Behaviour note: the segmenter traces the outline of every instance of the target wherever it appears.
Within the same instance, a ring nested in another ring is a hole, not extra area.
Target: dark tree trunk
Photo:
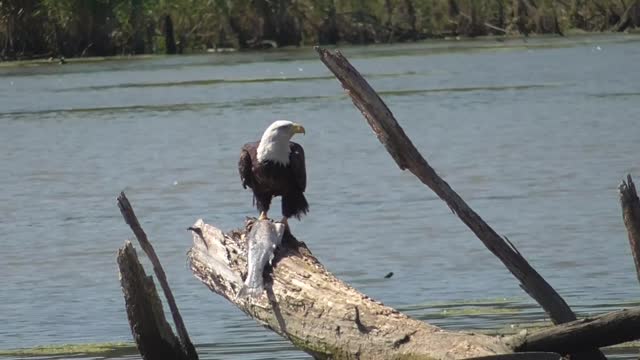
[[[526,36],[529,34],[529,30],[526,25],[527,14],[527,10],[525,5],[522,0],[513,0],[513,13],[515,21],[515,25],[518,32]]]
[[[131,0],[132,10],[130,17],[130,20],[133,31],[130,48],[133,54],[141,54],[145,53],[145,30],[144,21],[143,4],[142,0]]]
[[[406,0],[404,1],[406,9],[407,19],[409,21],[410,29],[411,34],[410,35],[411,39],[415,41],[416,40],[418,39],[418,34],[416,24],[417,19],[416,16],[416,11],[412,0]]]
[[[449,13],[449,17],[454,18],[458,17],[460,13],[460,10],[456,0],[449,0],[448,3]]]
[[[386,26],[389,28],[391,28],[392,24],[392,20],[393,10],[392,0],[385,0],[385,6],[386,12],[387,17],[385,26]]]
[[[172,19],[171,19],[170,15],[166,15],[164,19],[164,28],[165,42],[166,54],[176,54],[177,50]]]
[[[259,15],[261,23],[261,31],[260,38],[263,39],[275,40],[277,37],[276,25],[274,19],[273,9],[270,5],[270,1],[264,0],[255,0],[254,4],[256,10]]]
[[[473,37],[478,36],[484,35],[484,26],[479,22],[478,17],[478,10],[479,2],[471,0],[470,5],[470,24],[468,32],[468,35]]]
[[[300,28],[299,20],[292,16],[290,9],[294,4],[289,0],[279,0],[275,1],[261,0],[256,0],[256,8],[262,20],[262,34],[261,39],[275,41],[278,46],[290,46],[292,45],[299,46],[302,39]]]
[[[49,51],[48,45],[46,39],[44,24],[46,20],[45,15],[38,11],[38,2],[34,0],[11,0],[7,1],[0,1],[0,18],[3,18],[5,30],[4,33],[4,41],[2,51],[3,56],[12,59],[17,59],[24,56],[29,57],[36,55],[47,55]]]
[[[638,27],[640,27],[640,0],[636,0],[630,15],[632,21],[632,25],[637,28]]]
[[[148,45],[148,50],[151,54],[156,52],[156,45],[154,40],[155,36],[155,29],[156,25],[155,20],[151,19],[146,23],[145,30],[146,42]]]
[[[504,29],[506,27],[506,23],[505,8],[504,0],[496,0],[498,9],[496,23],[497,27]]]
[[[324,20],[319,29],[318,36],[318,44],[335,44],[340,41],[340,37],[338,28],[337,23],[337,14],[335,0],[333,0],[330,5],[326,16]]]
[[[586,21],[580,12],[583,6],[583,0],[573,0],[571,7],[570,14],[570,22],[577,28],[582,29],[586,29],[587,27]]]
[[[74,54],[81,56],[105,56],[114,55],[116,50],[112,41],[111,35],[114,29],[114,16],[109,3],[97,1],[87,2],[81,1],[80,14],[76,20],[79,31],[79,41],[74,42],[76,43]]]

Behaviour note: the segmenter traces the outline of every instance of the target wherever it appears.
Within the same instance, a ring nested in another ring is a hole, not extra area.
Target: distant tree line
[[[194,52],[212,48],[252,48],[314,44],[354,43],[359,44],[408,41],[449,36],[469,36],[542,33],[563,33],[571,28],[589,31],[622,31],[640,26],[640,0],[0,0],[0,60],[45,57],[101,56],[129,54]]]

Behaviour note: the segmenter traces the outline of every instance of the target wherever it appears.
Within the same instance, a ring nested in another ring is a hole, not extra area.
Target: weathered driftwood
[[[195,275],[213,291],[228,299],[249,316],[291,341],[294,345],[318,358],[345,359],[455,359],[506,353],[511,351],[500,339],[478,334],[467,334],[445,331],[439,328],[411,318],[368,297],[336,278],[323,267],[303,243],[298,242],[288,231],[284,236],[282,246],[278,248],[273,263],[273,272],[265,276],[265,293],[259,298],[235,298],[242,285],[242,276],[246,276],[246,231],[235,231],[227,234],[199,219],[194,225],[194,244],[188,256],[191,269]]]
[[[630,244],[638,278],[640,282],[640,201],[637,194],[635,186],[630,175],[628,175],[626,183],[624,179],[619,187],[620,197],[624,223],[628,234],[628,239]]]
[[[576,320],[576,316],[566,302],[544,278],[533,268],[509,240],[500,236],[452,189],[448,183],[439,176],[413,144],[399,124],[388,107],[368,83],[340,52],[333,52],[317,47],[316,48],[321,60],[336,77],[351,98],[354,104],[361,112],[378,138],[402,170],[407,169],[445,201],[450,208],[474,233],[492,253],[500,259],[507,268],[520,282],[522,287],[547,313],[553,322],[557,324]],[[588,354],[580,354],[580,359],[606,359],[600,351],[594,351]]]
[[[256,299],[236,297],[246,275],[246,239],[252,220],[248,220],[247,229],[225,233],[199,219],[193,226],[193,246],[188,255],[190,266],[195,276],[212,290],[224,297],[255,320],[291,341],[294,345],[318,358],[345,359],[459,359],[527,351],[538,351],[564,353],[584,353],[601,346],[606,346],[640,338],[640,308],[618,311],[595,317],[568,323],[535,332],[503,337],[493,337],[477,334],[445,331],[437,327],[411,318],[368,297],[336,278],[322,266],[305,245],[287,232],[275,255],[273,269],[265,274],[265,293]]]
[[[187,359],[197,360],[198,356],[194,346],[191,341],[168,283],[166,276],[159,259],[140,224],[134,212],[132,207],[125,194],[121,192],[117,199],[118,205],[125,221],[130,227],[134,233],[139,243],[153,265],[153,269],[166,297],[183,350]]]
[[[126,241],[124,246],[118,250],[117,261],[119,268],[121,285],[125,300],[127,314],[133,337],[140,353],[145,360],[169,359],[186,360],[193,360],[183,350],[179,340],[174,334],[164,315],[162,304],[155,287],[152,277],[147,275],[139,261],[135,250],[130,242]]]

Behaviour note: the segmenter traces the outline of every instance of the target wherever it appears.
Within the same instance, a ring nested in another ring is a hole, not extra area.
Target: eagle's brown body
[[[290,141],[289,163],[285,165],[272,161],[258,161],[257,152],[259,142],[244,144],[238,165],[243,187],[249,187],[253,190],[255,205],[261,213],[268,211],[273,197],[282,196],[282,215],[287,218],[292,217],[300,218],[300,216],[307,213],[309,209],[304,193],[306,186],[306,173],[304,151],[301,145]]]

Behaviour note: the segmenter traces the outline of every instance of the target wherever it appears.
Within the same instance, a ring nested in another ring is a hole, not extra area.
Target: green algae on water
[[[438,314],[444,317],[465,316],[483,316],[501,314],[515,314],[519,313],[519,309],[509,308],[503,308],[481,307],[464,307],[466,308],[450,309],[444,309]]]
[[[5,350],[0,350],[0,357],[10,356],[33,357],[61,355],[89,355],[107,357],[116,357],[121,355],[137,353],[136,346],[132,343],[126,343],[117,342],[113,343],[72,344],[62,344],[39,346],[29,348],[25,348]]]

